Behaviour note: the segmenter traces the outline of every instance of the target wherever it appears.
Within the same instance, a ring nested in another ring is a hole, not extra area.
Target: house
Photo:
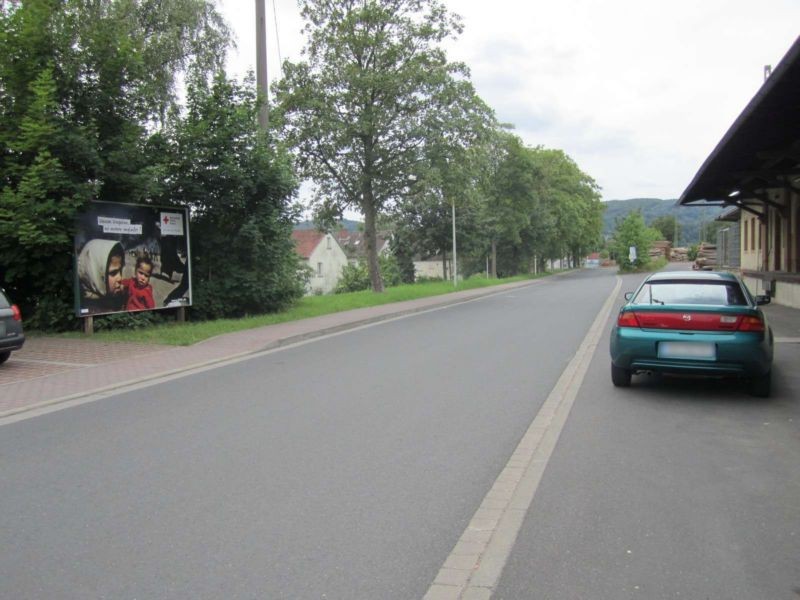
[[[311,275],[306,287],[307,294],[324,294],[334,291],[338,283],[343,267],[348,264],[347,257],[333,235],[315,230],[293,230],[292,237],[298,254],[304,259],[311,270]]]
[[[366,240],[364,232],[342,229],[334,234],[337,241],[345,253],[350,264],[366,263],[367,258],[366,253]],[[376,233],[377,256],[388,255],[391,251],[389,246],[390,236],[382,232]]]
[[[800,308],[800,109],[800,41],[799,37],[706,160],[678,201],[679,206],[715,205],[738,208],[740,263],[738,270],[752,292],[759,294],[769,293],[776,303]]]

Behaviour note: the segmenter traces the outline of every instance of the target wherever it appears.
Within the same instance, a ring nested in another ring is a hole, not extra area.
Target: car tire
[[[766,374],[752,378],[750,382],[750,394],[757,397],[769,397],[771,392],[771,371],[768,371]]]
[[[617,387],[629,387],[631,382],[631,377],[632,375],[631,370],[618,367],[612,363],[611,368],[611,377],[613,385]]]
[[[9,351],[5,351],[7,352],[0,352],[0,364],[2,364],[7,361],[10,356],[11,352]]]

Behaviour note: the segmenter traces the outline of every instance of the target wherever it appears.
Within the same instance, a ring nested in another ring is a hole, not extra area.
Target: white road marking
[[[487,494],[424,597],[424,600],[488,600],[496,587],[542,477],[582,383],[619,292],[622,280],[617,275],[614,289],[601,309],[573,358],[567,366],[504,468]]]

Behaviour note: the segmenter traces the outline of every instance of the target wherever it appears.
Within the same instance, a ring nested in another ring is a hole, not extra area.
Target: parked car
[[[773,346],[773,333],[759,305],[770,303],[769,295],[753,297],[740,279],[731,273],[717,272],[660,272],[647,277],[636,291],[625,294],[626,304],[621,308],[611,334],[610,346],[612,383],[617,387],[630,386],[632,375],[638,372],[653,372],[717,376],[734,376],[748,380],[752,395],[767,397],[770,393]]]
[[[9,358],[11,351],[22,349],[25,339],[23,331],[21,313],[18,307],[10,302],[4,290],[0,289],[0,364],[4,363]]]

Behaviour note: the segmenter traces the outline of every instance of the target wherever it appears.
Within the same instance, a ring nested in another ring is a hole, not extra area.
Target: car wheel
[[[631,370],[618,367],[612,363],[611,368],[611,373],[612,383],[617,387],[629,387],[631,382]]]
[[[10,356],[10,351],[6,351],[8,352],[0,352],[0,364],[2,364],[7,361]]]
[[[763,375],[752,378],[750,382],[750,391],[751,395],[759,397],[769,397],[771,390],[771,371]]]

